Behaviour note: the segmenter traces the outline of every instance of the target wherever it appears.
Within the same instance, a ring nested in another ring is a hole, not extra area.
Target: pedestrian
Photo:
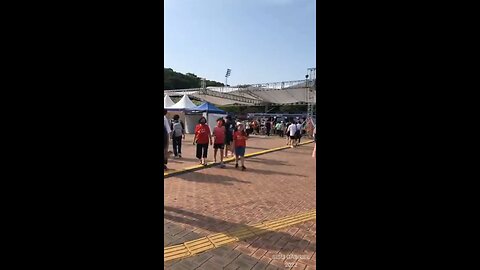
[[[286,134],[287,133],[289,136],[289,140],[291,148],[293,148],[295,146],[296,138],[296,124],[293,122],[288,126]],[[288,143],[287,144],[288,146]]]
[[[272,123],[271,124],[270,119],[267,119],[266,123],[265,121],[266,132],[267,136],[270,136],[271,127]]]
[[[305,132],[306,130],[305,134],[310,138],[313,138],[313,131],[315,127],[314,128],[313,122],[311,118],[310,118],[308,119],[307,120],[305,126]]]
[[[275,134],[279,136],[280,137],[281,137],[280,132],[281,126],[280,122],[277,122],[275,125]]]
[[[312,155],[313,158],[316,158],[316,146],[317,138],[316,131],[316,127],[315,127],[313,132],[314,142],[314,149]]]
[[[303,119],[302,123],[302,127],[301,131],[302,137],[306,135],[307,133],[308,126],[308,122],[307,119]]]
[[[279,137],[283,137],[283,133],[284,129],[283,125],[283,121],[279,121],[276,126],[277,133]]]
[[[231,116],[227,116],[226,118],[225,127],[226,132],[225,137],[225,150],[224,157],[227,158],[228,156],[228,151],[230,151],[233,158],[234,152],[234,151],[232,147],[233,135],[235,127],[234,123],[231,118]]]
[[[245,127],[246,132],[248,135],[252,134],[253,130],[252,128],[252,124],[251,123],[247,121]]]
[[[223,162],[223,153],[225,142],[225,137],[226,131],[225,126],[225,122],[223,118],[219,118],[218,120],[217,118],[217,125],[214,129],[213,133],[214,141],[214,163],[217,163],[217,152],[219,148],[220,150],[220,167],[224,169],[225,166]]]
[[[164,170],[168,170],[167,166],[166,166],[168,163],[168,152],[169,140],[171,131],[168,119],[167,119],[166,115],[168,111],[165,108],[164,110],[164,132],[163,136],[164,144],[164,161],[163,159],[164,165]]]
[[[172,133],[171,138],[172,136],[172,140],[173,148],[174,158],[181,158],[182,156],[181,148],[182,146],[182,137],[184,141],[185,139],[185,128],[184,123],[180,120],[179,119],[179,115],[175,115],[173,118],[173,122],[171,126]]]
[[[244,158],[246,146],[247,135],[244,129],[244,125],[241,122],[237,123],[237,128],[238,130],[234,132],[233,141],[235,152],[235,168],[238,168],[238,161],[240,158],[242,171],[246,170],[246,168],[244,165]]]
[[[290,122],[287,121],[284,129],[284,133],[286,136],[286,141],[287,143],[285,144],[289,145],[290,141],[290,137],[288,131],[289,126],[291,125]]]
[[[302,136],[302,129],[303,131],[302,126],[303,128],[302,122],[301,124],[299,120],[298,123],[296,125],[296,141],[297,145],[299,144]]]
[[[209,141],[211,146],[212,144],[212,138],[209,126],[207,125],[207,121],[205,117],[202,116],[199,121],[199,123],[195,128],[195,132],[193,144],[196,144],[196,156],[198,160],[199,158],[200,164],[201,164],[205,166],[207,165],[207,161],[206,160],[208,152],[208,145]]]

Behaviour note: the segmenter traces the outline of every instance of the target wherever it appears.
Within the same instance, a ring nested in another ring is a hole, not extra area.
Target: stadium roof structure
[[[277,104],[281,105],[288,104],[296,104],[300,105],[307,104],[316,104],[316,79],[311,80],[303,80],[273,83],[251,85],[247,85],[239,87],[213,87],[186,89],[164,90],[165,93],[171,96],[178,96],[187,95],[191,97],[205,102],[209,102],[219,106],[236,105],[263,106],[267,104]]]

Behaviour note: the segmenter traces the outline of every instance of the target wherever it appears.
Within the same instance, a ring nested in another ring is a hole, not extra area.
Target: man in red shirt
[[[207,163],[206,161],[208,149],[208,145],[209,141],[211,146],[212,144],[212,139],[211,132],[208,125],[205,123],[207,122],[206,118],[202,116],[199,121],[199,123],[195,128],[195,133],[194,140],[193,144],[197,144],[196,157],[200,160],[200,164],[205,165],[206,167]]]

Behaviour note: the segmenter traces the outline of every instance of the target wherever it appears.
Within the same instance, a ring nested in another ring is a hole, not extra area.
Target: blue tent
[[[209,114],[213,114],[226,115],[225,111],[219,109],[212,104],[207,102],[206,102],[198,106],[188,109],[188,112],[196,114],[197,113],[206,113],[207,123],[212,131],[213,131],[215,126],[216,126],[216,122],[217,118],[213,118],[209,117]]]
[[[205,112],[213,114],[226,114],[226,112],[222,110],[219,109],[212,104],[208,102],[206,102],[196,107],[189,109],[189,111],[194,112]]]

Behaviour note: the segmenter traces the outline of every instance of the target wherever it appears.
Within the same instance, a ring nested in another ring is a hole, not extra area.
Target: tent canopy
[[[188,110],[192,111],[201,112],[205,112],[213,114],[226,114],[224,110],[219,109],[212,104],[208,102],[204,102],[204,103],[191,109]]]
[[[191,109],[197,106],[189,99],[188,95],[185,95],[181,98],[182,99],[172,106],[168,107],[165,107],[165,109],[171,110],[175,110],[179,111]]]
[[[167,108],[174,105],[175,104],[169,96],[168,93],[166,96],[165,94],[164,101],[164,108]]]

